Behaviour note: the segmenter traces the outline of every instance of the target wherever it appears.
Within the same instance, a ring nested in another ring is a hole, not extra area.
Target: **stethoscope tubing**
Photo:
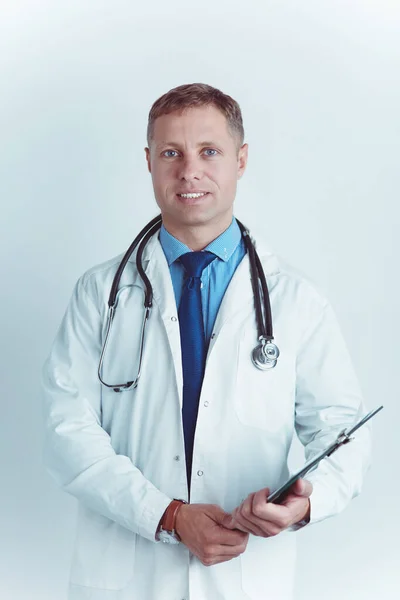
[[[136,387],[140,378],[146,325],[153,302],[153,288],[143,268],[142,257],[145,246],[149,240],[162,225],[162,215],[160,214],[149,222],[139,233],[133,241],[124,255],[114,277],[109,296],[106,333],[98,368],[98,378],[103,385],[116,391],[124,391],[132,387]],[[112,324],[116,312],[118,288],[122,274],[130,257],[139,244],[138,250],[136,254],[136,266],[139,274],[145,286],[144,315],[141,332],[140,351],[138,374],[135,379],[124,384],[107,384],[101,377],[102,366]],[[253,350],[252,359],[255,366],[262,370],[266,370],[275,366],[280,352],[273,342],[273,336],[271,306],[265,275],[258,255],[248,229],[237,219],[236,219],[242,234],[249,257],[251,280],[255,308],[259,345]],[[264,302],[264,316],[262,309],[262,298]]]

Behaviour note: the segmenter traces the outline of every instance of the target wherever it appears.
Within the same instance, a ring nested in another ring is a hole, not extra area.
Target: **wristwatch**
[[[187,502],[181,499],[175,499],[171,501],[164,513],[159,525],[156,535],[156,539],[164,543],[174,544],[178,544],[181,540],[179,536],[175,530],[175,525],[176,517],[177,513],[183,504],[187,504]]]

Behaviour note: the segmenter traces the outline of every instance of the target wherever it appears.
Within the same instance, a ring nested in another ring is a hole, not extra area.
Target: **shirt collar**
[[[224,262],[228,261],[236,249],[242,237],[241,231],[234,216],[230,226],[208,245],[204,250],[212,252]],[[169,266],[183,254],[192,251],[189,247],[169,233],[162,223],[159,234],[159,239]]]

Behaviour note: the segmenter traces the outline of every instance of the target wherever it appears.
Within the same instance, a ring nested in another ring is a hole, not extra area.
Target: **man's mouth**
[[[200,193],[188,193],[176,194],[180,197],[185,198],[199,198],[204,196],[208,194],[210,192],[202,192]]]

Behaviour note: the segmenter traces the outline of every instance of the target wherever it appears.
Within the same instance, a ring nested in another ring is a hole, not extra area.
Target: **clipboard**
[[[383,409],[383,404],[381,406],[371,411],[358,422],[347,432],[346,429],[340,432],[335,442],[328,447],[328,448],[312,459],[296,473],[292,476],[279,488],[274,492],[268,496],[266,502],[270,502],[278,504],[284,500],[288,493],[290,487],[294,484],[296,480],[302,477],[316,468],[321,460],[328,457],[343,445],[354,439],[355,438],[350,437],[354,432],[382,409]]]

